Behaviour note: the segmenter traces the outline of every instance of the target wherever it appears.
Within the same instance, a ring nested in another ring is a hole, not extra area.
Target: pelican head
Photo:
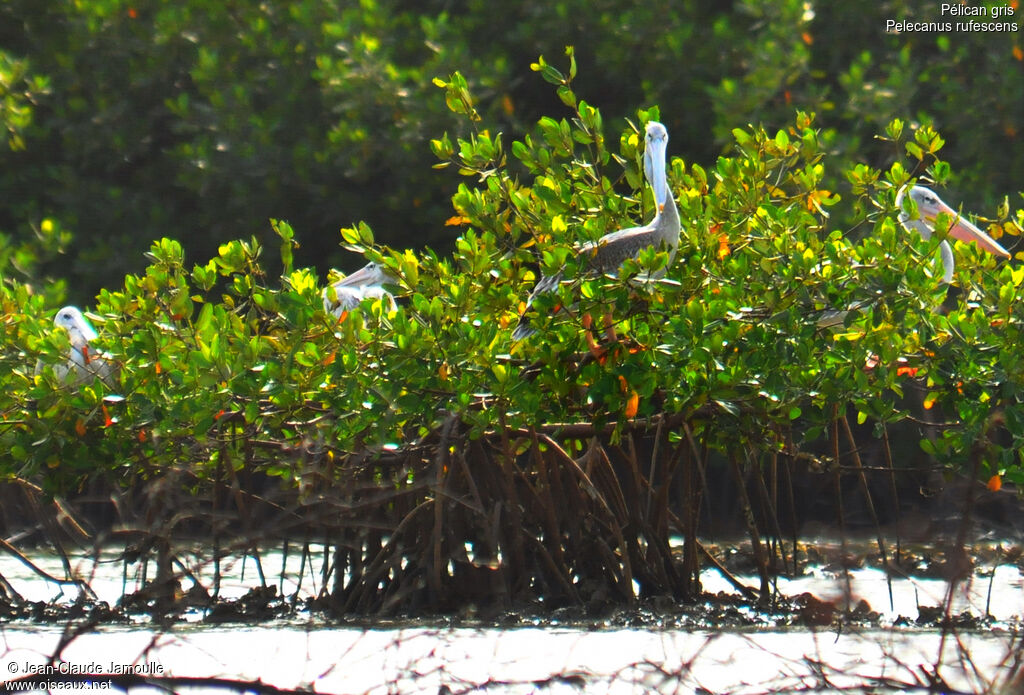
[[[336,282],[334,287],[344,287],[355,288],[377,286],[384,284],[394,284],[397,280],[387,269],[376,263],[370,261],[367,265]]]
[[[651,121],[646,126],[644,158],[644,169],[647,179],[654,191],[656,204],[659,210],[664,206],[668,193],[668,187],[666,177],[666,158],[668,139],[667,129],[659,122]]]
[[[926,187],[917,185],[901,187],[896,199],[896,206],[899,210],[899,219],[904,228],[917,231],[926,240],[930,239],[934,230],[935,221],[940,213],[946,213],[954,221],[947,232],[950,238],[965,242],[974,242],[985,251],[1001,257],[1009,258],[1011,254],[997,242],[940,199],[935,193]],[[948,283],[952,281],[954,266],[952,251],[947,241],[943,240],[940,245],[944,269],[944,282]],[[904,200],[908,194],[917,207],[918,215],[915,219],[903,206]]]
[[[72,345],[76,348],[80,348],[97,338],[97,333],[79,309],[73,306],[67,306],[59,310],[54,320],[55,325],[65,329],[68,333]]]
[[[335,282],[323,290],[323,301],[325,310],[339,319],[344,312],[357,308],[363,300],[371,297],[382,300],[392,311],[396,308],[394,297],[383,288],[383,284],[394,284],[398,281],[389,270],[372,261],[362,268]]]

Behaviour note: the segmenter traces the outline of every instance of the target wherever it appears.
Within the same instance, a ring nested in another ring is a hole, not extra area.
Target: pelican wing
[[[69,372],[72,367],[78,376],[77,383],[88,383],[98,378],[109,388],[115,388],[119,379],[119,370],[117,366],[106,359],[90,352],[87,348],[80,350],[73,350],[69,365]]]
[[[577,252],[581,259],[585,261],[588,274],[615,274],[626,260],[635,258],[644,249],[659,243],[657,219],[646,226],[629,228],[610,233],[593,242],[578,247]],[[527,308],[531,307],[536,298],[541,295],[556,290],[563,277],[561,272],[551,276],[542,276],[528,298]],[[525,312],[511,337],[517,341],[532,335],[535,331]],[[658,275],[665,273],[663,268]],[[670,252],[675,250],[670,246]]]
[[[358,307],[362,299],[362,294],[359,289],[340,285],[336,282],[323,290],[323,302],[325,310],[339,319],[343,312],[353,310]]]
[[[655,231],[652,225],[630,228],[614,232],[580,248],[579,252],[582,257],[586,258],[589,268],[594,271],[604,273],[615,273],[625,260],[635,258],[644,249],[656,243]]]

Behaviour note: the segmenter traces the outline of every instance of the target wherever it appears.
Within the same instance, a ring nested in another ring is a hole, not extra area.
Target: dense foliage
[[[277,536],[324,543],[323,599],[337,613],[451,610],[482,599],[491,607],[523,602],[598,606],[650,596],[699,597],[702,555],[716,562],[697,537],[707,477],[728,469],[749,531],[761,587],[736,586],[750,599],[770,599],[769,563],[758,533],[773,535],[772,554],[789,563],[777,512],[779,471],[829,470],[839,499],[843,469],[854,472],[875,521],[864,462],[872,440],[883,471],[895,471],[916,451],[975,478],[1024,483],[1024,374],[1016,353],[1024,322],[1018,301],[1024,270],[967,245],[956,246],[958,297],[945,312],[936,250],[952,219],[941,215],[932,241],[906,232],[897,220],[896,191],[913,179],[945,189],[955,170],[938,156],[946,143],[933,127],[894,119],[877,136],[893,161],[883,168],[830,154],[835,135],[802,110],[783,128],[732,128],[730,151],[708,167],[685,159],[672,139],[667,177],[684,225],[676,257],[653,247],[622,267],[617,277],[583,275],[575,246],[654,215],[641,164],[643,126],[652,118],[673,122],[658,106],[637,110],[622,126],[610,126],[598,108],[576,95],[576,54],[569,48],[562,68],[540,57],[531,65],[558,98],[560,116],[544,115],[520,139],[501,135],[460,72],[433,80],[462,137],[439,130],[428,141],[435,167],[458,176],[444,228],[458,232],[453,252],[382,244],[364,221],[341,230],[351,265],[370,260],[389,268],[398,304],[373,299],[337,317],[323,310],[321,274],[297,260],[298,234],[288,222],[271,219],[269,239],[226,240],[208,262],[190,261],[184,243],[167,235],[150,244],[146,268],[106,285],[89,309],[99,333],[84,353],[71,353],[73,336],[52,323],[64,286],[37,280],[72,238],[56,217],[41,218],[32,235],[0,244],[0,448],[0,475],[8,484],[0,524],[29,517],[55,541],[55,527],[101,544],[109,537],[81,530],[96,517],[78,512],[92,504],[158,564],[145,610],[164,617],[182,609],[174,543],[183,535],[208,534],[216,557],[226,536],[248,547]],[[568,282],[535,302],[537,334],[515,344],[511,335],[538,276],[565,267]],[[981,224],[1012,250],[1018,244],[1024,213],[1006,198]],[[117,378],[78,380],[68,354],[118,367]],[[822,326],[830,308],[854,306],[840,326]],[[685,539],[680,559],[668,542],[676,533]],[[8,136],[19,147],[19,121],[11,118]],[[922,435],[908,421],[938,421]],[[43,499],[52,499],[56,518],[40,512]]]
[[[346,248],[393,270],[399,307],[372,300],[336,321],[322,307],[317,273],[294,265],[295,232],[284,222],[273,222],[284,277],[267,274],[259,240],[227,242],[207,263],[189,265],[180,242],[164,238],[150,247],[148,268],[101,292],[91,314],[101,334],[93,349],[121,367],[120,384],[60,382],[52,367],[66,363],[68,336],[52,325],[52,299],[7,275],[17,264],[7,257],[2,288],[4,337],[0,379],[0,441],[5,475],[42,481],[53,490],[74,489],[89,474],[127,482],[185,465],[201,478],[243,465],[298,484],[311,466],[342,460],[348,453],[402,448],[423,440],[453,419],[468,426],[470,439],[495,431],[524,432],[540,423],[593,423],[597,428],[679,416],[671,438],[693,437],[712,450],[745,457],[793,453],[835,425],[836,413],[850,406],[882,436],[886,427],[922,407],[901,397],[911,381],[927,389],[923,408],[945,413],[950,425],[921,445],[945,462],[1024,483],[1023,369],[1016,355],[1024,322],[1018,301],[1024,271],[969,246],[957,245],[959,303],[945,315],[936,311],[945,293],[935,261],[938,237],[927,243],[901,229],[894,211],[895,191],[917,170],[943,187],[952,169],[936,156],[944,141],[932,128],[891,123],[882,139],[905,156],[883,172],[862,163],[841,173],[850,182],[861,240],[828,216],[840,197],[821,186],[836,173],[811,114],[798,113],[794,123],[771,134],[762,128],[734,129],[734,153],[707,169],[673,156],[668,175],[685,225],[679,252],[663,280],[639,281],[638,272],[664,266],[667,255],[651,249],[617,277],[586,277],[562,285],[557,298],[539,300],[538,334],[513,346],[510,334],[539,271],[577,267],[571,245],[651,216],[652,197],[642,184],[642,125],[659,110],[640,111],[627,127],[609,134],[598,109],[575,96],[572,81],[577,69],[571,53],[566,74],[541,58],[533,67],[556,88],[569,113],[565,118],[542,117],[530,134],[511,142],[485,127],[461,74],[439,81],[451,110],[468,120],[469,138],[432,140],[440,165],[454,164],[465,179],[451,198],[460,234],[453,255],[397,250],[378,244],[366,223],[341,231]],[[612,314],[620,339],[589,350],[582,317]],[[1003,207],[988,229],[1012,248],[1020,233],[1024,212]],[[835,331],[818,326],[824,310],[861,303]],[[576,309],[547,316],[554,302]]]
[[[207,0],[51,2],[9,0],[0,5],[0,200],[0,247],[19,247],[38,234],[49,235],[39,265],[18,264],[18,277],[42,284],[68,282],[68,299],[82,305],[126,272],[141,272],[144,252],[154,238],[181,239],[192,263],[211,257],[221,243],[257,235],[264,244],[274,243],[265,220],[287,219],[300,235],[299,265],[350,263],[336,248],[338,227],[366,219],[390,246],[450,250],[459,230],[444,226],[452,175],[433,171],[426,141],[445,131],[468,137],[468,122],[453,123],[431,78],[462,71],[491,133],[520,140],[560,102],[527,72],[536,55],[558,56],[565,44],[575,44],[581,69],[576,91],[589,101],[599,97],[606,122],[618,132],[639,105],[659,104],[677,153],[706,166],[724,151],[737,151],[730,132],[736,127],[786,128],[796,108],[815,113],[821,147],[834,157],[821,187],[848,192],[840,173],[859,161],[885,170],[901,152],[875,137],[894,118],[938,129],[951,141],[944,153],[956,170],[949,182],[969,210],[993,211],[1024,175],[1019,128],[1024,105],[1024,65],[1019,32],[886,32],[886,20],[939,21],[940,4],[895,0],[875,4],[685,0],[626,3],[616,0],[562,0],[505,5],[478,1],[405,3],[389,0],[224,3]],[[858,212],[843,202],[831,212],[844,229],[855,225]],[[66,255],[58,257],[54,235],[62,236]]]

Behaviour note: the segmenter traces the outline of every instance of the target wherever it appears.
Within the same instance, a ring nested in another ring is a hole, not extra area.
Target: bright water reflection
[[[640,630],[496,629],[397,629],[393,630],[222,628],[187,628],[169,633],[111,628],[78,637],[63,653],[70,663],[160,664],[165,674],[179,676],[225,676],[262,682],[285,688],[310,687],[322,693],[404,693],[437,692],[446,685],[454,692],[487,686],[487,692],[510,693],[543,692],[589,693],[690,692],[699,686],[711,692],[756,693],[808,688],[821,684],[821,664],[834,688],[854,686],[882,677],[911,684],[938,659],[941,637],[933,632],[872,630],[838,635],[832,632],[784,631],[714,634]],[[1002,662],[1012,648],[1006,635],[986,635],[946,641],[941,675],[952,685],[967,692],[986,690],[985,680],[1007,673]],[[26,629],[5,629],[1,637],[6,647],[0,671],[17,674],[25,663],[43,663],[60,639],[57,628]],[[970,675],[959,665],[964,654],[969,654],[978,675]]]
[[[781,576],[777,582],[779,593],[791,597],[807,592],[822,600],[834,601],[842,608],[847,591],[855,604],[863,599],[889,623],[903,617],[914,621],[918,616],[918,606],[942,606],[949,586],[945,580],[915,577],[895,577],[888,579],[882,570],[871,567],[849,571],[849,586],[843,576],[812,566],[804,568],[803,576],[790,579]],[[994,568],[982,568],[967,582],[960,583],[953,593],[952,613],[957,614],[967,611],[978,617],[988,616],[997,621],[1011,623],[1024,622],[1024,575],[1017,565],[1004,564]],[[121,596],[141,589],[145,573],[139,563],[125,566],[113,552],[99,560],[83,557],[72,560],[73,575],[86,580],[99,599],[114,605]],[[292,552],[286,558],[280,550],[264,551],[260,557],[264,579],[285,596],[316,596],[319,590],[321,548],[313,548],[312,557],[303,564],[300,554]],[[63,586],[41,579],[15,558],[0,554],[0,572],[25,599],[35,601],[74,600],[78,591],[72,586]],[[237,598],[261,583],[256,561],[251,556],[227,558],[221,561],[220,598]],[[705,569],[701,576],[702,588],[709,594],[737,592],[715,569]],[[198,558],[187,565],[196,580],[209,589],[214,585],[214,566],[206,559]],[[62,562],[53,554],[35,553],[31,559],[39,568],[56,577],[65,577]],[[738,577],[751,588],[759,585],[755,577]],[[148,572],[151,579],[155,571],[151,562]],[[187,589],[190,583],[186,578],[182,588]],[[890,606],[890,585],[892,589],[892,602]]]
[[[945,640],[935,631],[904,628],[812,632],[804,629],[709,631],[542,628],[497,629],[447,628],[360,629],[325,627],[322,623],[303,627],[239,627],[181,625],[168,632],[126,627],[106,627],[75,639],[62,655],[70,664],[160,664],[165,675],[252,678],[284,688],[308,687],[331,693],[418,693],[448,686],[453,693],[486,686],[489,693],[572,692],[615,693],[690,692],[699,687],[711,692],[756,693],[808,688],[821,683],[819,672],[824,667],[834,688],[863,684],[881,677],[914,684],[921,676],[921,668],[942,664],[941,675],[953,686],[968,692],[986,691],[989,681],[1007,677],[1007,656],[1021,646],[1009,632],[1024,621],[1024,579],[1016,565],[1002,565],[989,577],[978,576],[954,592],[953,613],[991,614],[1000,624],[995,631]],[[913,622],[920,606],[941,605],[948,589],[945,582],[932,579],[893,579],[893,609],[889,608],[889,589],[884,572],[863,568],[849,573],[853,601],[864,599],[891,624],[901,615]],[[59,643],[61,628],[17,623],[0,630],[3,652],[0,674],[25,675],[25,664],[43,664]],[[126,567],[111,554],[108,561],[73,560],[76,575],[87,580],[100,599],[113,603],[124,593],[139,589],[143,572],[137,564]],[[269,552],[262,555],[264,578],[288,595],[298,591],[304,596],[317,593],[318,564],[307,561],[303,578],[299,579],[300,556]],[[26,599],[48,601],[62,595],[61,587],[40,578],[13,557],[0,556],[0,572]],[[791,596],[805,592],[843,604],[845,582],[812,567],[803,577],[778,580],[779,592]],[[238,597],[260,582],[253,559],[222,562],[221,597]],[[702,574],[705,591],[734,593],[734,589],[713,569]],[[198,559],[188,568],[204,586],[212,586],[212,565]],[[63,578],[63,565],[56,557],[39,554],[32,559],[47,572]],[[63,598],[73,601],[77,590],[65,586]],[[969,655],[973,665],[965,669],[963,656]]]
[[[806,576],[791,579],[780,577],[777,582],[778,590],[782,595],[792,597],[807,592],[822,600],[835,602],[842,608],[848,591],[853,606],[860,600],[867,601],[871,608],[880,614],[883,622],[891,623],[901,617],[912,621],[917,619],[920,607],[943,606],[950,586],[945,580],[930,578],[887,578],[883,570],[871,568],[852,570],[849,575],[849,589],[844,578],[823,572],[818,568],[808,568]],[[1002,565],[986,572],[987,576],[976,575],[954,587],[950,612],[956,616],[966,611],[977,617],[988,616],[997,621],[1019,625],[1024,619],[1024,576],[1015,565]],[[732,588],[716,571],[706,571],[701,574],[704,591],[715,592],[721,591],[732,592]],[[756,580],[751,577],[743,577],[749,586],[757,586]],[[890,604],[890,584],[892,588],[892,603]]]

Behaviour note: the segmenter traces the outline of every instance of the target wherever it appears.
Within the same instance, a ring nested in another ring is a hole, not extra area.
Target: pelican
[[[63,328],[68,334],[71,345],[71,350],[67,364],[55,366],[54,373],[63,382],[73,370],[76,375],[76,383],[82,384],[98,378],[109,387],[113,387],[116,382],[116,367],[90,349],[90,342],[98,337],[96,331],[78,308],[73,306],[66,306],[58,311],[54,320],[55,326]],[[41,370],[41,365],[37,365],[37,372]]]
[[[585,261],[588,273],[615,273],[625,260],[637,257],[642,250],[651,246],[664,247],[669,251],[669,264],[674,258],[680,235],[680,220],[674,199],[669,190],[666,174],[666,165],[668,134],[663,124],[651,121],[647,124],[645,134],[644,169],[646,179],[653,189],[657,210],[653,219],[645,226],[628,228],[610,233],[593,242],[588,242],[578,248],[578,253]],[[562,279],[562,272],[549,276],[541,276],[528,300],[527,309],[541,293],[555,291]],[[535,331],[525,311],[511,337],[517,341],[532,335]],[[664,268],[652,275],[653,279],[660,277],[666,272]]]
[[[976,243],[982,249],[999,257],[1010,258],[1011,254],[987,234],[963,217],[943,201],[931,190],[923,186],[904,184],[897,194],[895,205],[899,212],[899,221],[907,232],[916,231],[925,241],[929,241],[934,231],[934,223],[940,213],[945,213],[954,220],[948,231],[948,236],[956,240]],[[939,245],[941,259],[943,266],[942,284],[951,284],[956,264],[949,240],[943,239]],[[835,326],[843,323],[848,312],[862,308],[867,302],[856,302],[846,311],[831,310],[827,312],[818,320],[817,325],[822,328]],[[904,207],[905,199],[909,196],[917,206],[918,216],[914,218]]]
[[[323,290],[323,300],[325,311],[340,319],[344,312],[357,308],[364,299],[373,298],[381,300],[390,311],[397,307],[393,295],[383,288],[383,284],[394,284],[397,280],[390,272],[376,263],[372,262],[329,286]]]
[[[896,207],[900,211],[899,219],[903,227],[909,231],[916,230],[925,241],[932,237],[934,223],[939,213],[945,213],[953,219],[953,223],[948,232],[951,238],[966,242],[975,242],[984,250],[1000,257],[1009,258],[1011,254],[987,234],[968,221],[939,198],[936,194],[926,187],[904,185],[897,194]],[[943,283],[948,284],[952,282],[955,264],[951,246],[944,238],[940,243],[940,252],[944,270]],[[903,206],[904,200],[907,195],[915,202],[918,210],[918,217],[913,219]]]

